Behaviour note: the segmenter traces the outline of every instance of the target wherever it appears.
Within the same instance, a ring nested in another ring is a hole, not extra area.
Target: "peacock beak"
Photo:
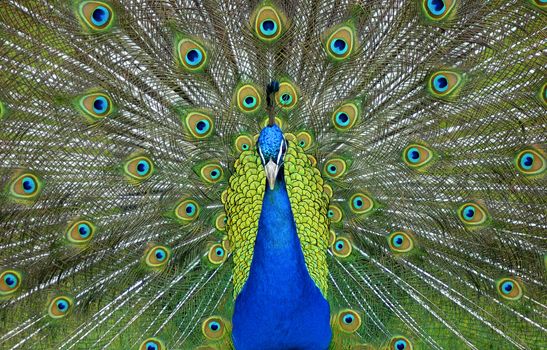
[[[270,190],[273,190],[275,186],[275,183],[279,169],[279,167],[271,158],[266,165],[264,167],[266,174],[266,175]]]

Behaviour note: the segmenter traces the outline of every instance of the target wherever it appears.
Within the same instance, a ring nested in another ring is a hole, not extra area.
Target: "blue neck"
[[[329,323],[330,313],[328,304],[308,273],[297,232],[284,180],[278,179],[273,190],[266,187],[249,277],[236,301],[233,319],[233,338],[237,350],[252,349],[326,349],[330,342],[331,332]]]

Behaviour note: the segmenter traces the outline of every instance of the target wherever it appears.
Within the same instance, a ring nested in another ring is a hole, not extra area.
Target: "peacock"
[[[546,194],[547,108],[547,1],[538,0],[2,0],[0,8],[0,349],[291,350],[547,349],[547,198]]]

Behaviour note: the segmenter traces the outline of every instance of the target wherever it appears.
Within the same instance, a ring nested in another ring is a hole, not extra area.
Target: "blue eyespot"
[[[144,176],[147,175],[150,170],[150,165],[148,161],[144,160],[140,160],[137,164],[136,168],[137,172],[140,176]]]
[[[327,214],[328,218],[330,218],[334,217],[334,211],[332,210],[328,210]]]
[[[220,171],[219,171],[216,169],[215,169],[210,172],[211,179],[212,178],[214,180],[219,178],[220,176]]]
[[[162,261],[166,258],[167,254],[166,253],[163,249],[160,248],[156,250],[155,255],[156,259],[161,262]]]
[[[66,313],[68,310],[68,306],[69,308],[68,302],[66,300],[60,299],[62,300],[58,300],[56,304],[57,308],[60,312]]]
[[[93,111],[97,114],[101,114],[105,113],[108,109],[108,101],[105,97],[99,96],[97,97],[96,97],[93,103]]]
[[[514,283],[510,281],[507,281],[503,283],[501,288],[503,293],[506,294],[510,294],[511,292],[514,288]]]
[[[146,350],[158,350],[158,348],[157,344],[156,344],[152,342],[148,342],[147,344],[146,342]]]
[[[393,239],[392,241],[394,246],[397,247],[401,247],[404,241],[404,237],[401,235],[396,235]]]
[[[530,152],[526,152],[525,154],[521,156],[520,163],[520,165],[523,169],[528,170],[532,169],[533,164],[535,159],[535,156]]]
[[[218,322],[214,321],[213,321],[209,323],[209,329],[215,332],[219,330],[220,328],[220,324]]]
[[[447,77],[441,74],[438,74],[433,80],[434,87],[437,92],[441,93],[447,91],[449,87],[448,81]]]
[[[245,151],[249,149],[249,145],[247,144],[242,144],[241,148]]]
[[[404,340],[398,340],[395,344],[395,348],[398,350],[403,350],[407,348],[407,342]]]
[[[203,120],[199,120],[196,124],[196,126],[195,128],[197,133],[201,135],[204,134],[208,132],[210,128],[210,124],[208,120],[204,119],[201,119]]]
[[[92,22],[95,26],[102,26],[107,23],[110,17],[110,11],[106,8],[103,6],[100,6],[96,7],[92,14],[91,18]]]
[[[344,127],[350,124],[350,119],[348,115],[344,112],[338,112],[336,115],[335,119],[337,124],[340,126]]]
[[[345,54],[348,50],[349,47],[344,39],[337,38],[337,39],[331,41],[330,47],[333,53],[337,55],[341,55]]]
[[[277,31],[277,23],[274,21],[270,19],[265,19],[267,20],[262,21],[260,25],[260,32],[266,36],[270,36],[274,35]]]
[[[279,100],[282,105],[290,105],[292,103],[293,99],[294,98],[290,95],[291,94],[285,93],[280,96],[280,100]]]
[[[91,229],[88,224],[83,223],[78,225],[78,232],[81,237],[85,239],[86,238],[88,238],[91,232]]]
[[[223,249],[219,247],[218,246],[215,250],[215,254],[220,257],[223,257],[225,253],[224,254],[224,249]]]
[[[475,215],[476,211],[474,207],[472,206],[466,206],[463,211],[464,217],[467,220],[472,220]]]
[[[420,153],[418,149],[414,147],[411,148],[407,150],[407,157],[410,162],[413,163],[417,163],[419,162],[421,157]]]
[[[4,283],[11,289],[15,288],[16,287],[18,283],[18,279],[17,276],[11,273],[7,273],[4,277]]]
[[[203,58],[203,56],[202,52],[198,49],[193,49],[189,50],[186,55],[185,58],[186,63],[192,66],[194,66],[198,65],[202,62]]]
[[[445,12],[446,8],[445,4],[443,0],[428,0],[428,4],[427,5],[429,10],[433,15],[437,16],[441,15]]]
[[[335,243],[335,249],[338,251],[340,251],[344,249],[345,245],[344,241],[340,240]]]
[[[337,172],[337,167],[334,165],[329,165],[327,169],[327,171],[331,174],[336,174]]]
[[[30,194],[36,191],[36,184],[35,180],[31,177],[24,177],[22,181],[22,186],[25,193]]]
[[[243,104],[245,108],[251,109],[255,107],[257,102],[255,97],[253,96],[246,96],[243,100]]]
[[[344,323],[349,325],[350,324],[354,322],[355,318],[353,315],[348,313],[349,314],[344,315],[343,317],[343,321]]]
[[[358,196],[353,199],[353,205],[355,209],[360,209],[362,208],[364,204],[363,199],[359,196]]]
[[[196,212],[196,206],[194,204],[190,203],[188,203],[185,209],[186,213],[189,217],[192,217]]]

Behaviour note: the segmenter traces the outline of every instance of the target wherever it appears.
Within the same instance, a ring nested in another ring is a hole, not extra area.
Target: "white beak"
[[[270,159],[264,168],[266,173],[267,180],[271,191],[272,190],[273,190],[275,186],[275,183],[279,169],[278,165],[271,159]]]

